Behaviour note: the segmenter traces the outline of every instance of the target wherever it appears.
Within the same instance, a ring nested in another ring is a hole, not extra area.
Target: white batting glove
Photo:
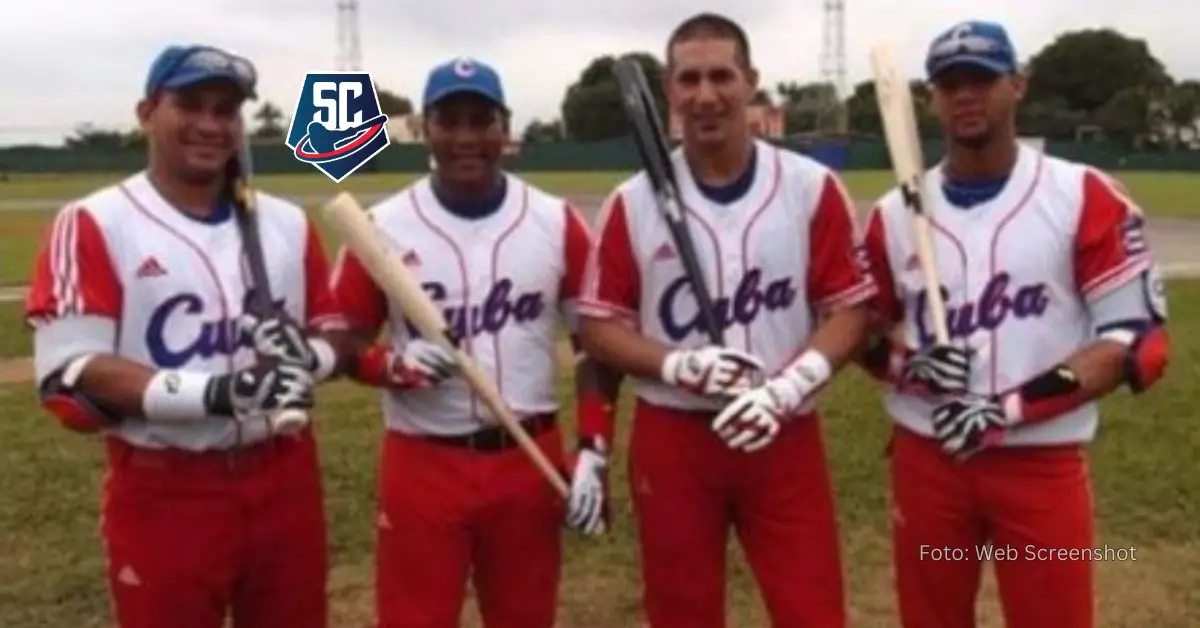
[[[399,388],[426,388],[436,386],[457,374],[458,370],[456,358],[438,344],[417,338],[409,340],[402,352],[391,354],[391,363],[388,372],[389,384]]]
[[[698,395],[711,396],[735,396],[747,390],[761,379],[764,367],[762,363],[752,355],[733,349],[716,346],[709,346],[693,350],[677,350],[668,354],[662,364],[661,378],[664,383],[685,388]]]
[[[590,448],[581,448],[578,453],[572,477],[570,494],[567,507],[566,523],[568,527],[589,535],[603,534],[606,528],[605,513],[605,477],[608,465],[607,458],[603,453]]]
[[[827,360],[815,352],[809,350],[777,376],[770,379],[763,385],[744,392],[718,414],[712,423],[711,428],[731,449],[752,452],[766,447],[776,438],[784,421],[798,413],[807,401],[830,377],[831,369]]]

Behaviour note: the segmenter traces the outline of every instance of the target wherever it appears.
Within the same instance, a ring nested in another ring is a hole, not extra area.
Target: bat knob
[[[302,431],[309,423],[309,417],[304,411],[296,409],[288,409],[277,412],[270,417],[271,427],[275,433],[286,435],[295,435]]]

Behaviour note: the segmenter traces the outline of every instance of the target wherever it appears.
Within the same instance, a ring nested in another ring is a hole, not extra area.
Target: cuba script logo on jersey
[[[358,72],[324,72],[307,74],[299,95],[286,143],[298,160],[312,165],[334,181],[339,183],[390,145],[390,139],[386,131],[387,116],[382,112],[370,73]]]
[[[249,330],[241,329],[236,318],[239,313],[232,313],[235,317],[213,316],[207,312],[203,298],[196,293],[182,292],[167,299],[154,308],[150,315],[145,334],[145,341],[153,364],[161,368],[183,368],[196,359],[206,359],[220,355],[233,355],[239,348],[252,346]],[[245,307],[253,301],[253,290],[249,290],[242,301]],[[278,309],[282,312],[286,301],[281,299],[275,302]]]
[[[980,330],[988,331],[997,329],[1011,317],[1018,319],[1038,318],[1045,314],[1049,304],[1048,286],[1043,282],[1021,285],[1011,290],[1012,280],[1010,273],[1002,272],[990,278],[978,299],[954,306],[947,303],[947,328],[952,338],[965,338]],[[928,301],[926,292],[922,290],[917,293],[915,315],[921,347],[935,343],[935,336],[928,324]],[[943,298],[948,300],[948,292],[943,287]]]
[[[713,304],[715,317],[723,329],[736,324],[749,325],[764,311],[770,312],[788,309],[796,301],[797,293],[789,276],[764,283],[762,269],[754,268],[743,275],[732,296],[715,297]],[[699,309],[695,307],[687,276],[682,275],[667,286],[659,303],[658,314],[663,330],[671,340],[680,341],[691,334],[700,332],[702,326]],[[680,305],[681,299],[691,302],[686,306]]]
[[[425,282],[423,287],[431,299],[442,306],[443,314],[453,337],[460,340],[486,333],[496,334],[511,323],[520,324],[533,321],[539,318],[545,309],[543,293],[534,291],[516,294],[513,280],[505,278],[493,284],[481,303],[464,306],[448,305],[448,291],[445,285],[439,282]],[[419,332],[409,323],[410,336],[419,337]]]

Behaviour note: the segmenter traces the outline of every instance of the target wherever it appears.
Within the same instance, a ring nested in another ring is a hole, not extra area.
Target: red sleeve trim
[[[872,300],[872,310],[888,323],[896,323],[903,319],[904,311],[903,306],[898,296],[888,250],[886,230],[882,209],[877,206],[870,213],[863,247],[868,271],[878,289]]]
[[[592,236],[590,228],[578,211],[568,203],[565,207],[564,242],[564,273],[560,290],[560,301],[576,301],[583,294],[586,271],[592,247]]]
[[[636,313],[639,307],[640,295],[640,276],[627,222],[624,197],[616,192],[604,205],[597,222],[598,240],[589,255],[583,279],[583,288],[579,303],[588,307],[581,307],[580,313],[607,316],[617,312]]]
[[[306,221],[307,236],[304,257],[304,266],[306,290],[305,313],[308,329],[318,332],[345,328],[347,323],[339,308],[330,288],[330,267],[320,235],[310,221]]]
[[[354,329],[374,334],[380,329],[387,318],[387,304],[385,296],[375,283],[367,270],[347,248],[343,247],[339,252],[331,278],[331,294],[349,326]]]
[[[84,315],[102,316],[118,321],[122,311],[123,289],[110,254],[104,234],[92,214],[83,207],[69,206],[60,211],[45,235],[36,259],[30,290],[26,298],[26,318],[32,324],[43,320]]]
[[[809,293],[814,304],[818,309],[833,309],[859,304],[871,298],[877,289],[869,273],[858,237],[860,233],[854,208],[844,188],[834,175],[826,174],[821,194],[811,221],[809,244],[810,252]]]
[[[1078,289],[1085,299],[1094,299],[1135,278],[1151,266],[1153,259],[1144,230],[1144,216],[1140,208],[1107,176],[1097,171],[1089,170],[1083,176],[1083,203],[1075,236],[1075,280]]]

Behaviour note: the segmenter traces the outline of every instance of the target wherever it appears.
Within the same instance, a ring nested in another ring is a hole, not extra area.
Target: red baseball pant
[[[222,628],[230,614],[235,628],[324,628],[327,624],[326,582],[328,561],[322,486],[314,438],[307,432],[299,438],[284,437],[238,452],[193,453],[176,450],[157,451],[135,448],[114,438],[108,441],[109,469],[103,485],[102,532],[105,540],[108,578],[120,628]]]
[[[635,411],[630,457],[630,484],[640,542],[645,612],[652,628],[719,628],[725,625],[726,558],[730,529],[735,531],[764,599],[774,627],[841,628],[847,624],[834,502],[817,415],[803,417],[787,425],[769,447],[750,454],[730,450],[710,429],[711,416],[665,409],[639,401]]]
[[[1091,628],[1093,622],[1092,561],[1074,560],[1050,553],[1070,549],[1091,550],[1093,546],[1092,500],[1088,468],[1080,446],[1026,447],[987,450],[961,465],[947,458],[936,443],[898,426],[893,437],[891,459],[893,526],[893,556],[902,626],[914,628],[969,628],[975,626],[975,603],[981,579],[981,549],[990,541],[994,551],[997,582],[1006,625],[1027,628]]]
[[[389,431],[383,446],[380,483],[381,502],[377,525],[377,624],[379,628],[456,628],[459,624],[469,578],[473,584],[484,625],[488,628],[553,628],[555,621],[561,565],[561,531],[565,515],[565,503],[518,446],[493,452],[477,451]],[[561,432],[548,428],[533,439],[556,467],[563,463]]]

